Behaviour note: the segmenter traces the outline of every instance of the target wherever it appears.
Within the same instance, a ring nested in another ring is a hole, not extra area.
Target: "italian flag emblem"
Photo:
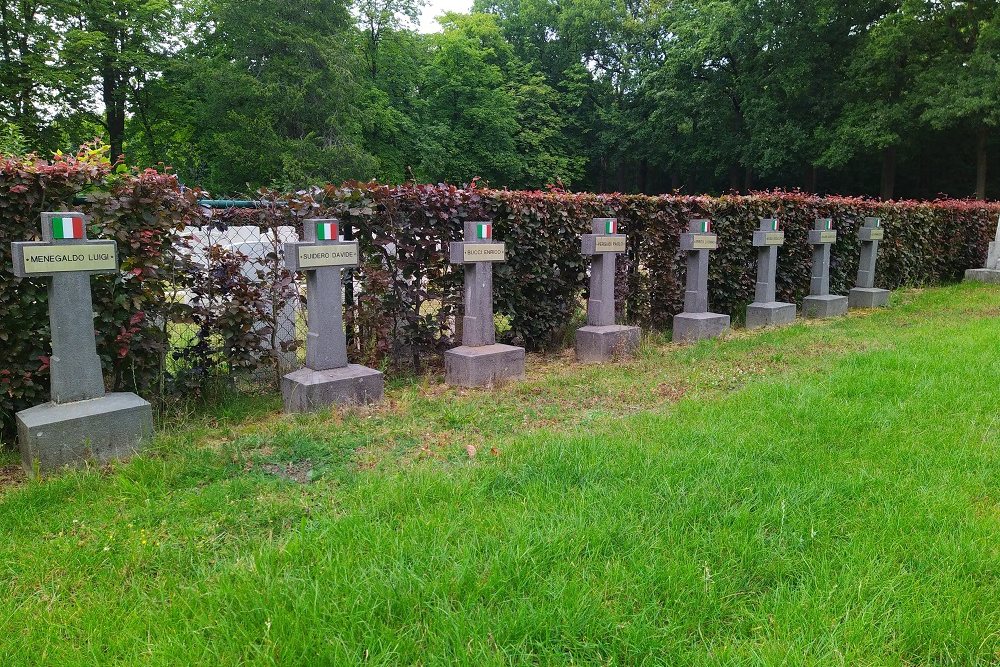
[[[80,239],[84,238],[84,231],[83,218],[75,216],[53,217],[52,220],[53,239]]]
[[[828,231],[832,230],[832,219],[825,219],[824,222],[824,229]]]
[[[618,233],[618,219],[610,219],[606,221],[606,234],[613,235]]]
[[[771,221],[771,231],[775,232],[779,231],[779,220],[775,219]]]
[[[711,221],[706,219],[699,222],[700,226],[700,232],[706,234],[711,232]]]
[[[881,219],[879,218],[875,218],[874,221],[873,227],[876,228],[880,228],[881,226]]]
[[[328,241],[334,241],[339,239],[339,224],[335,222],[322,222],[316,224],[317,234],[317,240]]]
[[[487,223],[477,224],[477,228],[476,234],[478,240],[492,240],[493,236],[493,225]]]

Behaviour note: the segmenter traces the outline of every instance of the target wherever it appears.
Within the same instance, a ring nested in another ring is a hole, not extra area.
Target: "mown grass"
[[[11,488],[0,499],[0,664],[366,664],[850,665],[997,664],[1000,658],[1000,289],[967,285],[896,295],[891,310],[678,348],[650,339],[635,362],[614,368],[580,368],[564,358],[532,359],[531,381],[488,392],[457,392],[427,381],[392,386],[386,407],[301,417],[280,417],[276,398],[235,399],[193,423],[165,425],[150,455],[110,470],[82,472]],[[303,484],[279,473],[296,470]]]

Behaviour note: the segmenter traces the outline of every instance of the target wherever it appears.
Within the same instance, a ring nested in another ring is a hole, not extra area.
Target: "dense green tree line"
[[[473,13],[445,15],[438,33],[423,35],[413,30],[420,0],[10,0],[0,3],[0,150],[64,151],[99,134],[133,166],[168,164],[190,185],[201,185],[220,197],[268,185],[290,188],[348,178],[466,182],[477,176],[495,186],[659,192],[713,192],[775,187],[901,197],[996,195],[1000,187],[997,153],[1000,118],[1000,0],[475,0]]]

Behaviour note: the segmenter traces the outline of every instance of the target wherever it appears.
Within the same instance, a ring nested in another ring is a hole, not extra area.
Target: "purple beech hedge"
[[[562,345],[582,304],[588,268],[578,241],[593,217],[619,217],[630,248],[619,264],[620,320],[649,328],[666,329],[683,302],[684,260],[679,250],[679,235],[691,217],[711,217],[721,245],[711,258],[710,297],[713,310],[741,318],[744,306],[752,300],[756,271],[751,239],[759,217],[779,217],[787,240],[779,255],[778,299],[799,303],[809,290],[811,251],[806,235],[816,217],[832,217],[840,234],[832,253],[831,290],[845,294],[853,284],[860,255],[856,233],[865,216],[881,216],[887,238],[880,246],[877,286],[890,289],[941,284],[960,279],[965,269],[982,265],[1000,213],[1000,204],[963,200],[881,202],[862,198],[821,197],[795,192],[763,192],[745,196],[657,196],[496,190],[470,186],[347,183],[294,194],[260,192],[258,208],[217,211],[209,218],[197,203],[198,191],[180,188],[175,177],[153,171],[118,173],[86,147],[78,154],[46,162],[33,159],[0,159],[0,423],[9,430],[14,411],[47,400],[48,325],[45,280],[17,280],[11,273],[10,242],[36,238],[41,211],[81,209],[90,216],[97,234],[118,240],[123,263],[121,276],[93,279],[99,348],[111,388],[136,390],[153,398],[170,390],[197,391],[200,376],[168,377],[168,354],[194,356],[203,367],[229,358],[233,367],[269,363],[268,354],[252,354],[261,337],[248,335],[261,304],[237,302],[261,298],[250,286],[236,286],[222,299],[208,299],[200,311],[181,308],[167,297],[178,282],[198,292],[201,288],[173,244],[172,231],[189,224],[300,226],[308,216],[339,217],[361,245],[365,261],[355,273],[346,313],[355,360],[399,372],[419,372],[438,363],[442,351],[453,345],[452,320],[461,307],[461,273],[447,264],[447,243],[459,239],[464,219],[492,220],[496,239],[507,242],[509,261],[495,270],[496,311],[507,318],[502,338],[538,350]],[[213,351],[168,351],[163,322],[177,319],[198,324],[205,335],[191,345],[207,346],[213,326],[223,339]],[[222,286],[243,280],[239,270],[226,270]],[[224,312],[208,312],[223,300]]]

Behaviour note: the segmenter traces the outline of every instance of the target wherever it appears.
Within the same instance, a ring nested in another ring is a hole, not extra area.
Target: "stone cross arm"
[[[859,230],[859,239],[865,243],[877,242],[884,239],[884,230],[882,227],[881,219],[876,217],[866,217],[863,225]]]
[[[837,242],[837,233],[833,226],[833,220],[830,218],[817,219],[812,230],[809,231],[809,243],[813,245],[831,245]]]
[[[464,240],[450,243],[449,250],[449,261],[454,264],[502,263],[506,261],[506,245],[493,240],[493,224],[485,221],[467,221],[464,225]]]
[[[14,274],[19,277],[50,277],[60,274],[88,275],[118,272],[117,243],[112,240],[91,240],[87,239],[86,218],[82,213],[47,212],[42,214],[42,241],[15,242],[11,244]]]

